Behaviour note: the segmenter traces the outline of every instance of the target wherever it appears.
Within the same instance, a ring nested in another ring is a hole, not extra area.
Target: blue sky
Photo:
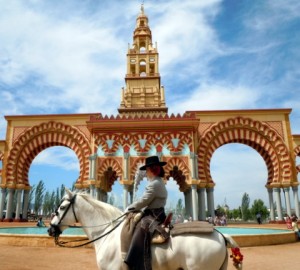
[[[292,108],[291,119],[292,134],[300,134],[300,100],[299,96],[300,74],[300,29],[300,2],[296,0],[235,1],[207,0],[165,0],[163,1],[145,1],[145,12],[149,18],[153,41],[158,43],[160,58],[160,73],[166,93],[166,101],[170,113],[182,113],[187,110],[246,109],[277,108]],[[132,44],[132,36],[141,1],[87,0],[41,1],[37,0],[17,1],[0,0],[1,11],[0,24],[0,140],[5,138],[6,128],[5,115],[79,113],[90,113],[99,112],[110,115],[116,115],[120,102],[121,88],[125,83],[127,43]],[[240,206],[242,196],[246,191],[252,200],[260,198],[267,202],[267,193],[264,187],[267,176],[266,167],[260,156],[248,146],[231,144],[219,148],[213,155],[211,167],[213,177],[217,185],[215,189],[215,205],[227,203],[231,208]],[[54,189],[63,182],[68,186],[77,178],[79,170],[78,162],[74,153],[65,148],[56,147],[46,150],[36,157],[30,169],[30,181],[32,185],[41,179],[45,181],[48,189]],[[175,184],[171,183],[167,185],[171,194],[177,194]]]

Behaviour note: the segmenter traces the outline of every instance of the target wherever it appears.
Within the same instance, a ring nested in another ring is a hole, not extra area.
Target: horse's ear
[[[65,191],[69,198],[70,199],[73,197],[73,193],[67,188],[65,188]]]

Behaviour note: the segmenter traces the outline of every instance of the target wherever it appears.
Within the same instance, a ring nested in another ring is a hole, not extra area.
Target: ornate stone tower
[[[143,4],[141,7],[141,11],[136,20],[136,26],[133,35],[133,44],[131,49],[129,45],[127,56],[127,73],[125,78],[126,86],[122,88],[120,108],[118,110],[120,114],[131,115],[142,115],[143,113],[152,114],[166,114],[168,110],[165,103],[164,87],[161,84],[159,69],[159,55],[156,47],[153,47],[151,31],[148,24],[148,18],[145,14]]]

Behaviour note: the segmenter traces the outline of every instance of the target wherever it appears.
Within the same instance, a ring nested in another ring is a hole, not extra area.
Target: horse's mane
[[[109,204],[95,199],[88,194],[76,194],[78,195],[84,199],[89,205],[90,206],[89,211],[90,211],[94,214],[92,215],[98,215],[108,220],[111,220],[122,215],[122,211],[115,207]]]

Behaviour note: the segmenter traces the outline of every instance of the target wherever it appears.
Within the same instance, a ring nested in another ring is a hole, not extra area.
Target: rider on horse
[[[141,220],[137,225],[133,234],[132,240],[126,257],[124,261],[128,265],[131,270],[148,270],[152,269],[151,264],[151,250],[150,248],[151,238],[154,228],[153,224],[162,224],[166,218],[164,207],[166,205],[167,197],[167,191],[163,179],[165,173],[163,167],[167,162],[160,162],[158,156],[152,156],[147,158],[146,159],[146,164],[139,169],[142,170],[146,170],[147,178],[149,182],[143,195],[140,199],[128,206],[128,211],[138,211],[143,209],[143,214]]]

